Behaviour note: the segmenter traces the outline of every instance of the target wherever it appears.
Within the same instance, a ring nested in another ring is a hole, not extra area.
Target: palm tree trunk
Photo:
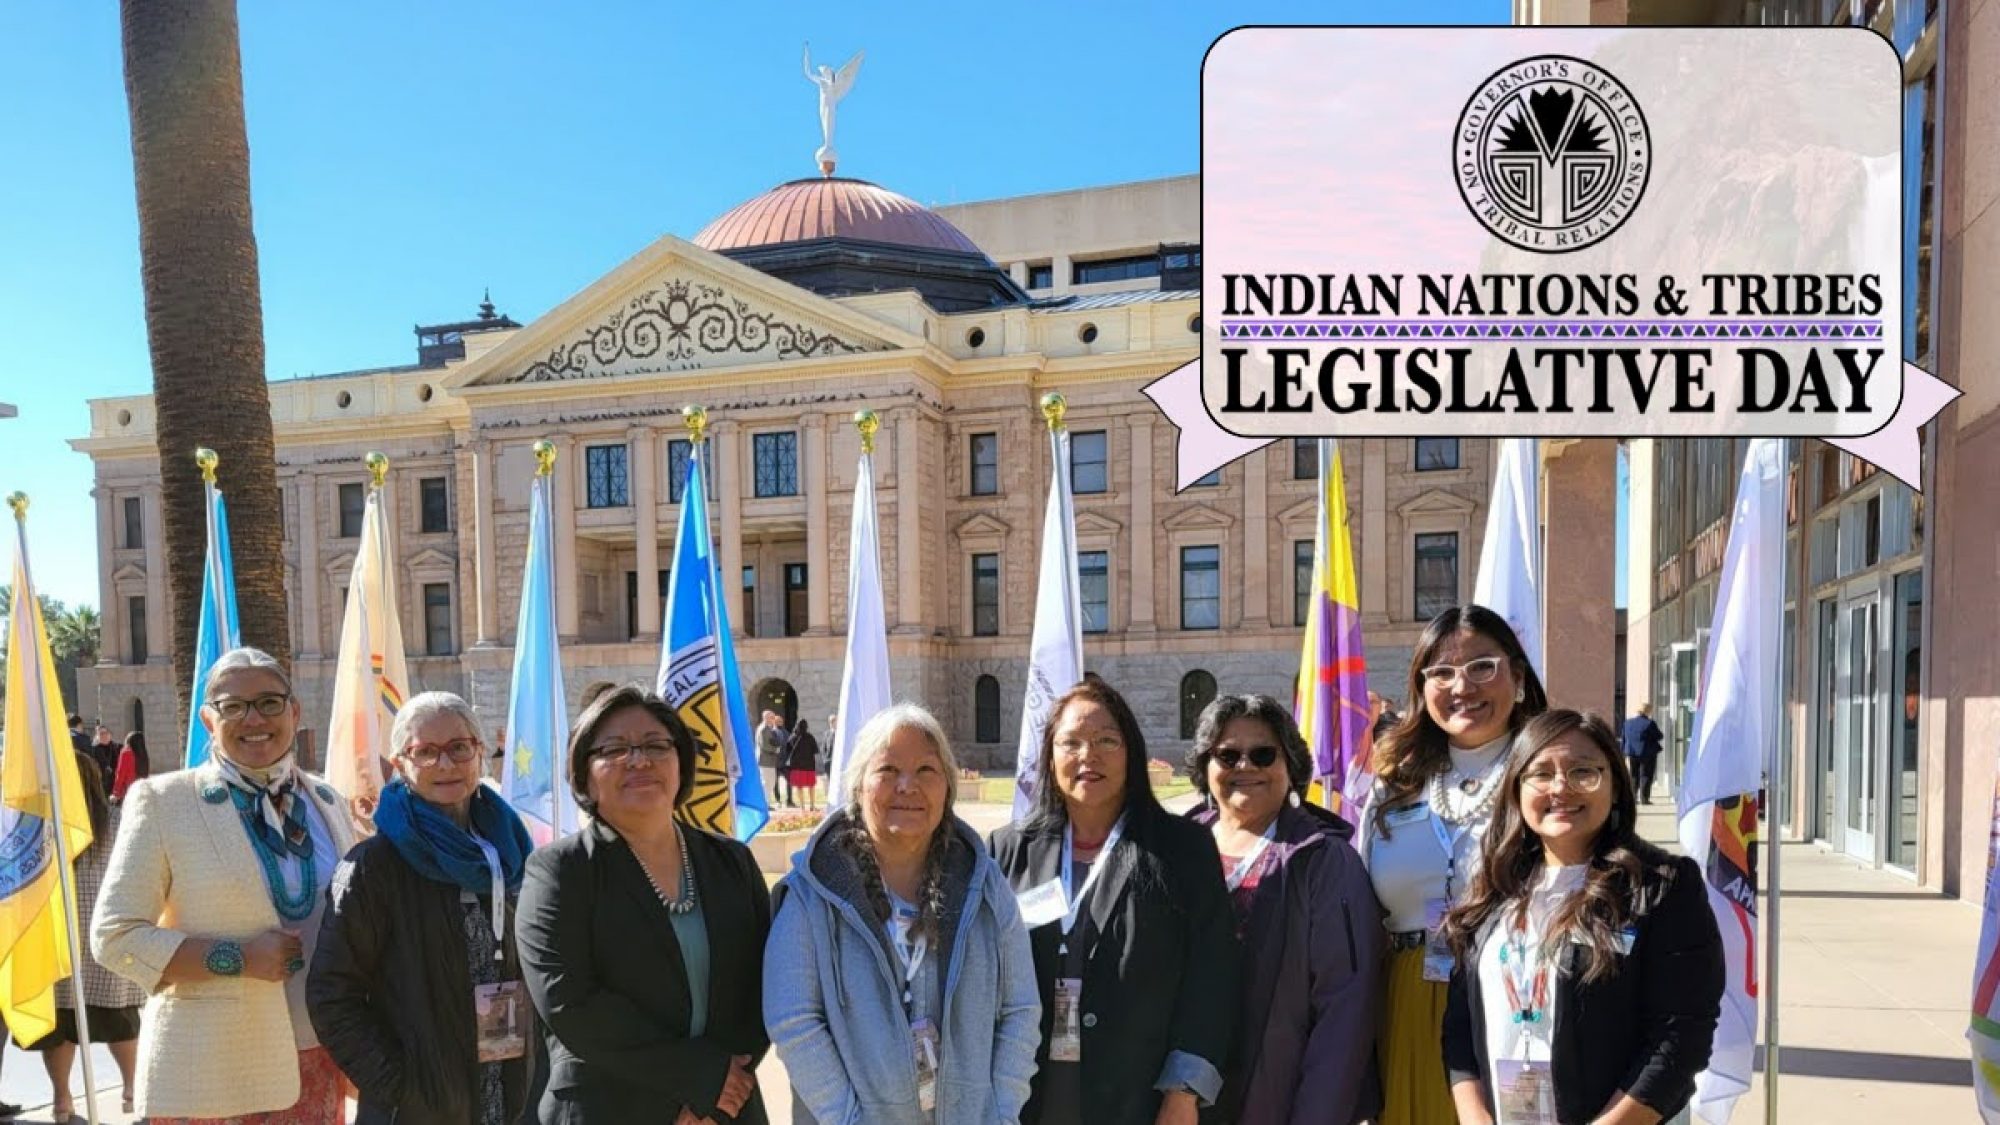
[[[202,483],[192,455],[199,445],[215,449],[220,457],[219,479],[228,499],[243,641],[290,663],[281,515],[262,331],[258,260],[253,228],[237,17],[235,0],[121,0],[126,85],[131,118],[146,316],[153,369],[172,626],[172,650],[182,724],[187,722],[206,533]]]

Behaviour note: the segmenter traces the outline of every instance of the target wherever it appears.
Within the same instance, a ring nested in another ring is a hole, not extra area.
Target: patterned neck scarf
[[[256,769],[242,766],[219,752],[213,759],[232,794],[247,831],[256,842],[276,859],[290,855],[302,858],[312,855],[313,847],[299,802],[298,790],[302,784],[293,755],[289,752],[271,767]]]

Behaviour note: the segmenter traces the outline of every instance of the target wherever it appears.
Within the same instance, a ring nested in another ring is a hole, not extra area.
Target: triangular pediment
[[[488,352],[472,360],[446,382],[452,389],[652,376],[667,373],[823,359],[925,346],[920,337],[676,238],[668,235]]]
[[[1197,505],[1180,510],[1161,524],[1167,531],[1197,531],[1223,529],[1233,525],[1234,519],[1230,515],[1207,505]]]
[[[404,564],[404,569],[409,571],[424,570],[455,570],[457,566],[457,559],[434,548],[425,548],[412,555]]]
[[[1004,537],[1012,531],[1010,525],[987,513],[979,513],[960,523],[955,530],[955,535],[961,539],[995,538]]]
[[[1430,489],[1406,501],[1397,508],[1399,514],[1405,516],[1424,514],[1468,515],[1475,511],[1477,506],[1474,502],[1454,493],[1439,489]]]
[[[351,575],[354,565],[355,553],[351,551],[346,551],[332,558],[323,565],[323,571],[329,576],[343,583]]]
[[[144,581],[147,573],[142,565],[128,562],[116,568],[112,575],[113,582]]]
[[[1113,536],[1122,531],[1122,524],[1113,518],[1096,511],[1084,511],[1076,514],[1074,521],[1075,532],[1079,535],[1094,535]]]
[[[1292,505],[1278,513],[1276,519],[1281,525],[1290,526],[1297,523],[1309,523],[1318,517],[1318,499],[1315,495]]]

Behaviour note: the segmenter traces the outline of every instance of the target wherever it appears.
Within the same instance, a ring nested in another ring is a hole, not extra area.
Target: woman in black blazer
[[[1232,1043],[1239,1004],[1239,949],[1217,849],[1208,830],[1163,811],[1149,786],[1144,738],[1127,703],[1102,681],[1088,680],[1057,699],[1042,737],[1033,812],[1025,822],[1000,828],[992,839],[993,853],[1020,901],[1030,936],[1042,1007],[1042,1042],[1023,1122],[1053,1125],[1193,1125],[1201,1108],[1215,1103]]]
[[[520,899],[517,938],[529,993],[547,1027],[551,1074],[539,1111],[543,1125],[646,1121],[685,1125],[699,1121],[764,1123],[767,1117],[754,1072],[769,1043],[762,1025],[761,968],[771,912],[767,887],[746,846],[683,825],[674,815],[696,767],[695,739],[671,708],[657,697],[630,685],[600,695],[579,720],[569,746],[571,780],[580,805],[592,818],[583,830],[531,854]]]
[[[1707,1066],[1724,983],[1723,948],[1698,863],[1673,857],[1637,838],[1635,789],[1614,733],[1600,717],[1553,709],[1528,722],[1513,742],[1476,880],[1445,926],[1459,962],[1448,992],[1442,1047],[1460,1123],[1474,1125],[1539,1120],[1617,1125],[1652,1125],[1681,1111],[1693,1096],[1695,1076]]]

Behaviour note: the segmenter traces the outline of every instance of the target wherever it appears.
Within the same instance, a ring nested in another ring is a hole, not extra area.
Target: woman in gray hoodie
[[[1010,886],[972,829],[952,813],[958,772],[948,739],[935,719],[919,706],[901,704],[879,713],[859,731],[844,773],[848,804],[827,817],[775,891],[775,915],[765,963],[763,1016],[794,1091],[793,1122],[823,1125],[950,1125],[1017,1121],[1029,1093],[1040,1036],[1040,1007],[1028,936]]]

